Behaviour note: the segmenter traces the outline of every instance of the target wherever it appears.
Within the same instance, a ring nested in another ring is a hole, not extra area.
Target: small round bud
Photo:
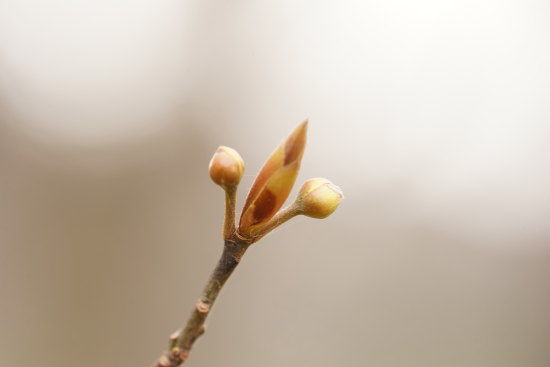
[[[231,187],[238,185],[244,173],[244,164],[243,160],[237,151],[228,147],[220,146],[215,153],[212,158],[209,165],[209,170],[210,176],[215,183],[225,189]]]
[[[327,217],[335,211],[343,197],[342,191],[328,180],[323,178],[314,178],[306,181],[302,186],[299,192],[296,202],[301,214],[314,218],[322,219]]]

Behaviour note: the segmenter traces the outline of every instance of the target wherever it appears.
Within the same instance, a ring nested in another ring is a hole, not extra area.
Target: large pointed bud
[[[239,229],[239,233],[246,237],[253,235],[261,226],[271,219],[281,207],[287,198],[295,182],[298,173],[306,142],[307,120],[297,127],[288,137],[270,156],[258,174],[247,197],[240,220]]]
[[[300,190],[295,204],[300,214],[319,219],[326,218],[335,211],[343,197],[341,189],[333,184],[329,180],[322,178],[314,178],[306,181],[302,186]]]
[[[209,165],[209,171],[211,179],[218,185],[226,189],[235,187],[239,184],[244,172],[244,164],[243,160],[237,151],[228,147],[220,146],[215,153],[212,158]]]

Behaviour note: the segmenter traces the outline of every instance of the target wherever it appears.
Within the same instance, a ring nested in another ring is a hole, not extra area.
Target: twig
[[[185,327],[172,334],[168,350],[158,358],[153,367],[177,367],[186,361],[195,342],[204,332],[205,321],[221,289],[238,264],[249,246],[280,225],[297,215],[304,215],[315,218],[325,218],[335,210],[342,197],[341,191],[329,181],[323,178],[311,179],[304,183],[294,203],[288,207],[279,211],[289,194],[297,175],[304,149],[307,126],[307,120],[297,127],[289,137],[272,153],[256,178],[248,195],[239,222],[238,230],[235,224],[235,212],[237,187],[243,175],[244,163],[238,152],[231,148],[220,146],[210,161],[209,168],[210,176],[215,183],[225,190],[225,220],[223,228],[224,248],[222,255],[190,317]]]
[[[181,365],[187,359],[195,341],[205,332],[204,323],[221,289],[240,261],[247,249],[249,245],[246,241],[239,241],[225,240],[224,249],[220,259],[203,291],[202,296],[196,304],[190,316],[184,329],[175,332],[170,339],[170,350],[160,356],[153,366],[156,367],[176,367]]]

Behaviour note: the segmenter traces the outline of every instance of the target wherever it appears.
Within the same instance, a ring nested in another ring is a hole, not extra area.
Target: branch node
[[[158,364],[159,366],[164,367],[169,367],[171,363],[169,359],[164,355],[162,355],[159,359]]]
[[[199,313],[208,313],[210,309],[210,305],[207,303],[201,300],[199,300],[196,304],[196,308]]]
[[[172,348],[176,347],[179,336],[180,337],[182,330],[183,329],[178,329],[170,335],[169,342],[169,349],[174,349]]]
[[[181,333],[182,329],[181,328],[175,331],[170,335],[170,339],[171,341],[176,340],[177,340]]]
[[[181,349],[178,347],[176,346],[172,348],[170,352],[171,354],[171,359],[173,359],[180,356],[181,352]]]

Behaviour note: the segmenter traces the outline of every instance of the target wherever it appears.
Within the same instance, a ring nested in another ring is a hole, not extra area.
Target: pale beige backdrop
[[[207,163],[219,144],[235,147],[247,161],[240,202],[265,157],[298,122],[310,117],[309,141],[299,181],[324,175],[342,187],[347,197],[335,214],[324,222],[300,217],[251,250],[221,296],[211,316],[207,333],[196,345],[188,366],[207,367],[353,366],[396,367],[550,367],[550,4],[546,1],[479,0],[262,1],[168,1],[0,0],[0,366],[37,367],[147,367],[166,345],[168,335],[184,321],[221,250],[222,192],[208,180]]]

